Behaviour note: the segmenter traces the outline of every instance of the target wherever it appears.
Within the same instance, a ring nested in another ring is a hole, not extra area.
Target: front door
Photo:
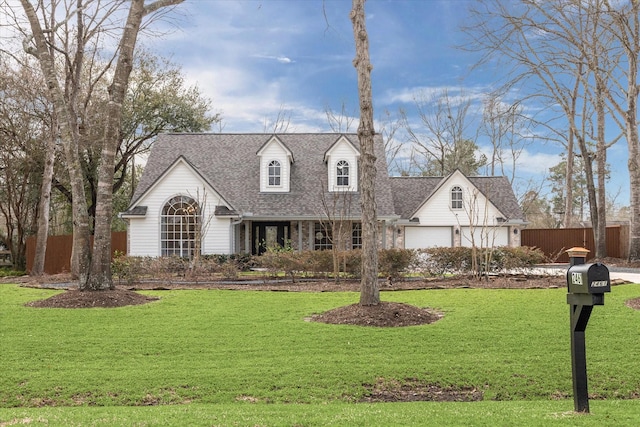
[[[290,239],[290,222],[253,222],[253,237],[252,254],[259,255],[265,252],[267,248],[274,247],[285,247],[286,242]]]

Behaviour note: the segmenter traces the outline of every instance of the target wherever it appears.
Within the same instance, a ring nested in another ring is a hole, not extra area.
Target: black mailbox
[[[590,264],[580,264],[571,266],[567,272],[568,293],[589,294],[600,294],[611,291],[609,271],[607,267],[601,263],[594,263]]]

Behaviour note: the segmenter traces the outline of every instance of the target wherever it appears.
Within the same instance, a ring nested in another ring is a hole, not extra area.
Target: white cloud
[[[561,160],[560,154],[555,154],[547,152],[533,152],[525,149],[517,161],[517,171],[543,176],[549,173],[549,168],[550,168],[558,164]]]

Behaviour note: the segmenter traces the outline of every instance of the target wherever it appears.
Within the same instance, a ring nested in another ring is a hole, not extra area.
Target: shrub
[[[416,267],[421,270],[425,274],[430,275],[441,276],[446,274],[463,273],[469,273],[472,263],[472,253],[470,248],[464,247],[435,247],[420,250],[417,256],[418,261]]]
[[[379,272],[386,276],[397,278],[401,276],[401,274],[407,272],[409,268],[414,262],[416,255],[416,251],[408,249],[400,249],[395,248],[391,249],[383,249],[378,252],[378,266]]]
[[[283,271],[286,275],[291,277],[294,282],[295,280],[295,272],[301,270],[299,259],[297,259],[296,254],[291,248],[284,248],[277,246],[267,248],[265,252],[259,257],[260,264],[264,269],[265,267],[272,277],[276,277],[279,272]]]
[[[442,247],[423,249],[417,255],[414,268],[428,275],[461,274],[477,274],[518,272],[545,261],[545,255],[538,248],[524,247],[507,247],[503,246],[492,248],[477,248],[476,254],[479,271],[472,271],[472,262],[473,252],[471,248],[465,247],[450,248]]]
[[[545,262],[546,260],[546,256],[540,249],[526,246],[522,246],[518,247],[500,247],[501,256],[501,266],[502,270],[519,272],[525,269]]]
[[[145,271],[145,265],[150,262],[151,258],[133,257],[124,255],[123,253],[116,252],[112,261],[111,266],[113,276],[117,279],[119,284],[124,283],[131,284],[140,280]]]
[[[9,267],[0,267],[0,277],[13,277],[22,276],[26,274],[26,272],[22,270],[15,270]]]
[[[344,263],[344,272],[351,276],[351,277],[358,278],[361,276],[362,252],[360,249],[352,249],[354,250],[342,251],[340,255]]]

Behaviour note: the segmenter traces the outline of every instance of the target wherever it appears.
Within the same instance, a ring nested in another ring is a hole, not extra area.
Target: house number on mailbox
[[[582,279],[582,274],[580,273],[574,273],[576,272],[570,274],[572,274],[572,281],[574,285],[581,285],[583,284]]]

